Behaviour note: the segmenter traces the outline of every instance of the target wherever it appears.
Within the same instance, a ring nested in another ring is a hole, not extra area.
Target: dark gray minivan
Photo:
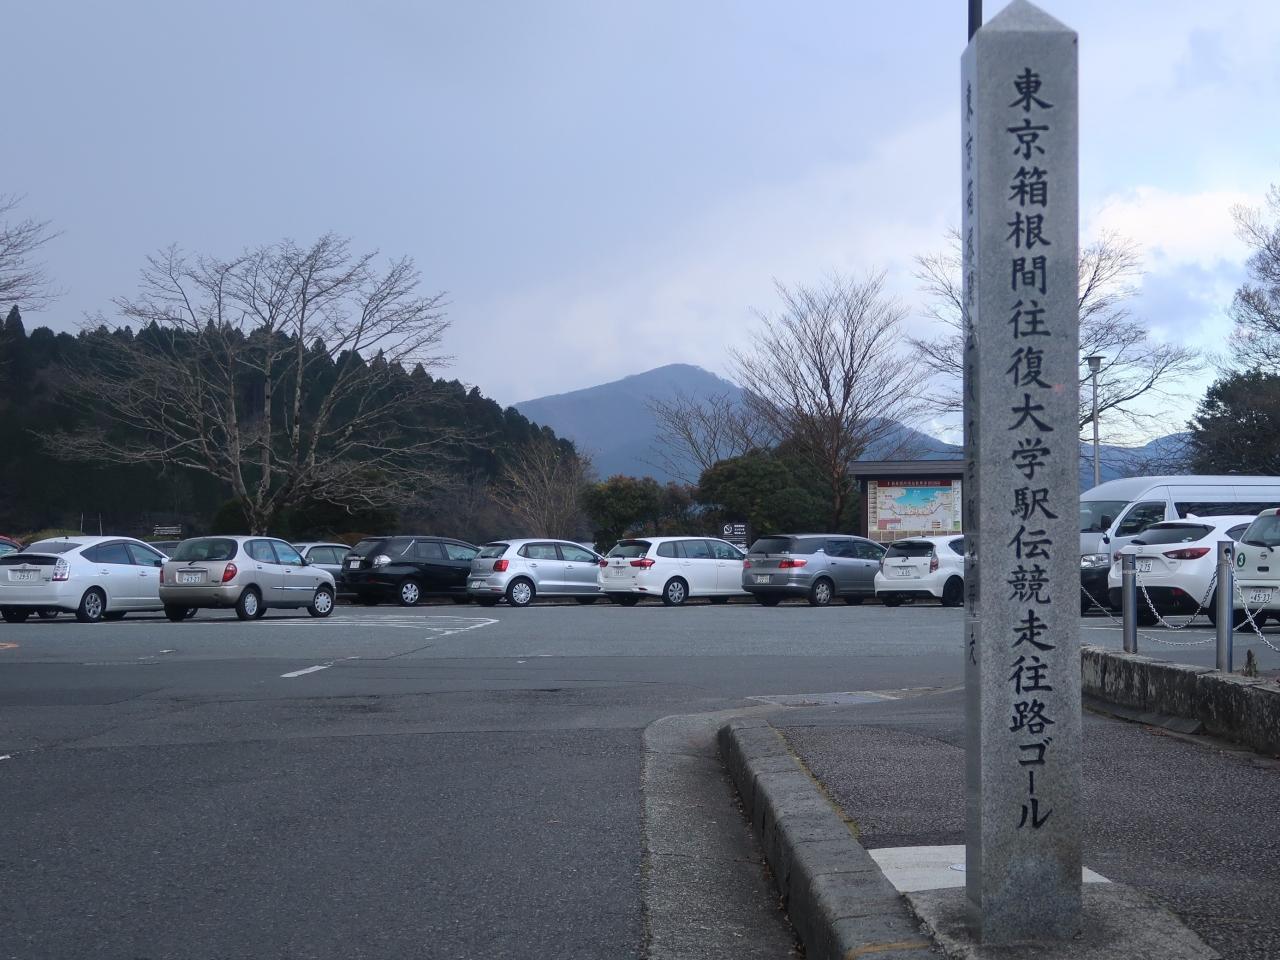
[[[761,537],[751,546],[743,566],[742,587],[762,605],[773,606],[790,597],[805,597],[812,606],[826,606],[837,596],[852,605],[875,596],[874,582],[885,548],[872,540],[850,535],[828,534],[783,535]]]

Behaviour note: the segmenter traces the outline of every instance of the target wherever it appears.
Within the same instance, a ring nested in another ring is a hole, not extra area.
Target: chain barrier
[[[1246,623],[1251,627],[1258,640],[1274,651],[1280,653],[1280,648],[1268,640],[1261,632],[1261,624],[1249,609],[1238,582],[1234,586],[1235,597],[1239,598],[1240,608],[1244,614]],[[1258,612],[1262,613],[1262,621],[1265,622],[1265,611],[1260,608]]]
[[[1213,642],[1214,638],[1185,642],[1168,640],[1138,631],[1137,635],[1140,639],[1152,642],[1175,646],[1187,646],[1198,645]],[[1094,606],[1110,619],[1115,625],[1123,627],[1123,621],[1115,616],[1109,607],[1104,605],[1095,598],[1082,584],[1081,591],[1091,602]]]

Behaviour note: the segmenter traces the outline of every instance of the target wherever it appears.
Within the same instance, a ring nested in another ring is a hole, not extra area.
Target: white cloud
[[[1089,236],[1111,231],[1136,241],[1146,252],[1149,269],[1165,269],[1192,263],[1208,269],[1224,260],[1236,262],[1245,260],[1247,250],[1237,237],[1231,211],[1234,206],[1254,204],[1260,198],[1243,192],[1214,190],[1191,193],[1178,193],[1152,186],[1141,186],[1132,190],[1105,198],[1086,216]]]

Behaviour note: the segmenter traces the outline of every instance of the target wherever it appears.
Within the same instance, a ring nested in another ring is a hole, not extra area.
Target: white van
[[[1265,509],[1280,506],[1280,477],[1232,475],[1210,476],[1185,475],[1123,478],[1103,483],[1082,493],[1080,507],[1080,543],[1082,568],[1099,567],[1105,572],[1115,551],[1129,542],[1145,527],[1158,521],[1182,519],[1188,516],[1255,515]]]

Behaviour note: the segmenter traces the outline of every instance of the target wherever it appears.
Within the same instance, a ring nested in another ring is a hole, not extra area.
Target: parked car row
[[[349,548],[341,543],[311,542],[291,544],[277,538],[242,536],[197,537],[172,545],[170,556],[137,539],[116,537],[73,536],[44,540],[0,554],[0,613],[8,623],[69,613],[84,623],[119,619],[131,612],[160,612],[177,623],[204,609],[231,609],[242,619],[258,619],[271,609],[306,609],[314,617],[328,617],[341,593],[364,605],[389,602],[411,607],[430,595],[490,607],[502,601],[518,608],[542,598],[572,598],[586,605],[602,598],[629,607],[648,597],[676,607],[695,597],[717,603],[751,595],[760,605],[773,606],[792,596],[822,607],[839,598],[852,605],[877,596],[889,607],[920,597],[955,604],[963,594],[963,537],[906,539],[886,547],[867,538],[845,535],[803,534],[761,537],[746,553],[727,541],[694,535],[623,539],[604,556],[583,544],[553,539],[510,539],[477,546],[441,536],[370,537]]]

